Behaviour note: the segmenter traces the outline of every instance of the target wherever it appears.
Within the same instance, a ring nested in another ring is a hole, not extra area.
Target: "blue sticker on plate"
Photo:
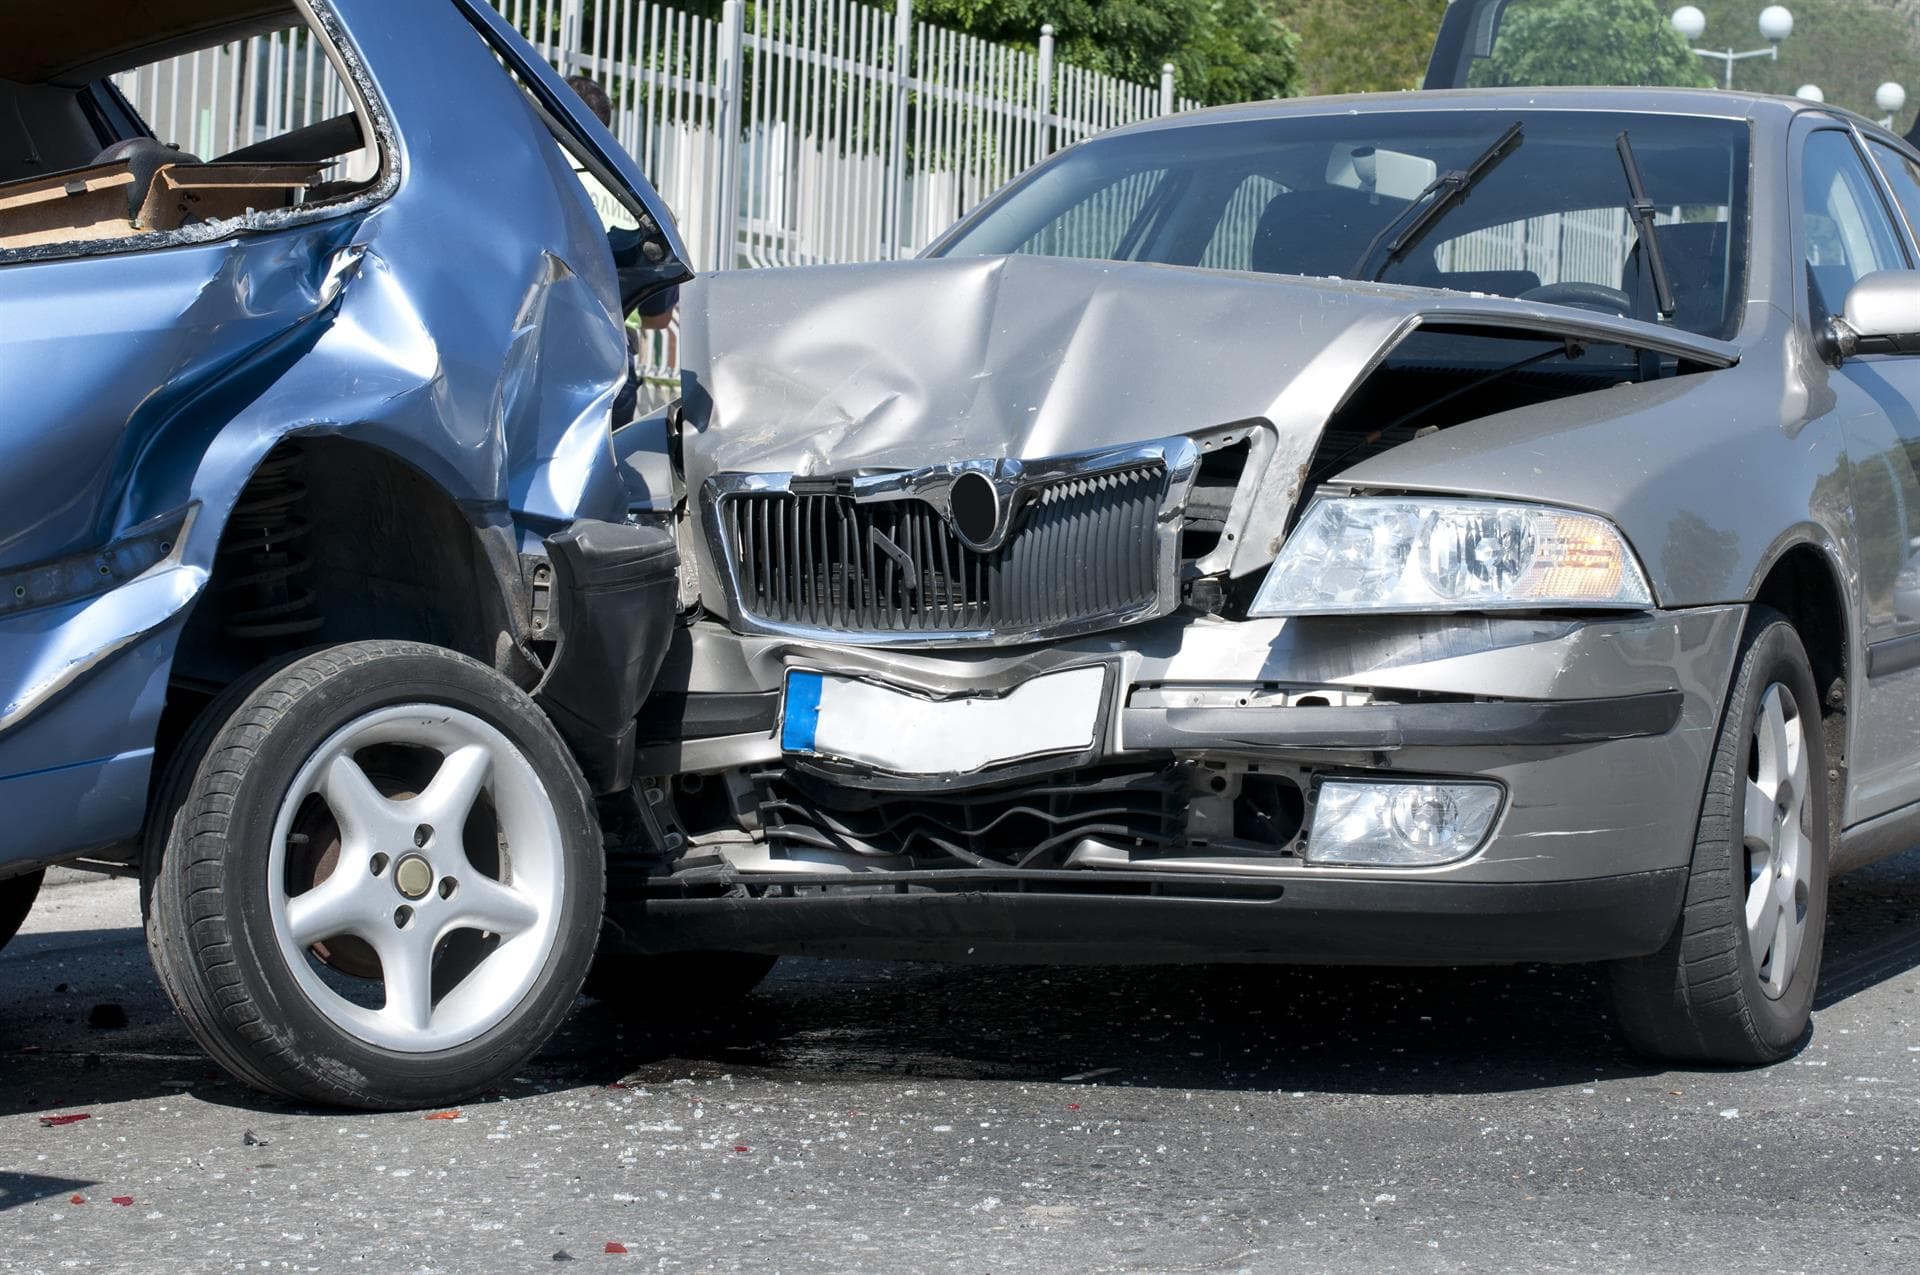
[[[790,672],[787,677],[784,715],[781,740],[783,750],[790,752],[813,752],[817,733],[821,697],[824,680],[821,674],[808,672]]]

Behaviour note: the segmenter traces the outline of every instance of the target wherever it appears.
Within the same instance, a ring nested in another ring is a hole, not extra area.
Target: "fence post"
[[[1038,47],[1038,59],[1035,108],[1036,114],[1035,162],[1051,154],[1052,116],[1054,99],[1055,47],[1055,33],[1052,24],[1044,24],[1041,29]]]
[[[1175,81],[1176,69],[1174,63],[1166,62],[1161,69],[1159,114],[1166,115],[1174,113],[1176,100],[1175,95]]]
[[[890,123],[890,146],[887,164],[883,252],[886,256],[896,259],[902,258],[909,236],[904,228],[906,216],[907,166],[906,134],[912,75],[913,0],[899,0],[896,10],[893,44],[893,93]]]
[[[723,270],[733,267],[738,227],[742,139],[742,115],[745,86],[744,67],[744,0],[724,0],[718,49],[719,153],[714,180],[716,184],[712,204],[713,229],[709,270]]]
[[[556,45],[553,51],[553,60],[562,76],[568,76],[581,69],[583,48],[583,0],[562,0]]]

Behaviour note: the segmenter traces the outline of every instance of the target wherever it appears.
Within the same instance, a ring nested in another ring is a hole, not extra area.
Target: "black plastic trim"
[[[1252,750],[1344,750],[1389,751],[1413,747],[1459,747],[1564,746],[1667,734],[1679,721],[1683,706],[1682,692],[1670,691],[1631,696],[1561,701],[1513,701],[1382,704],[1346,707],[1127,708],[1122,715],[1122,737],[1128,750],[1190,752]]]
[[[1867,649],[1867,674],[1869,678],[1884,677],[1920,667],[1920,632],[1870,644]]]
[[[1543,884],[1276,877],[1171,879],[1144,872],[920,873],[947,880],[915,889],[889,872],[783,894],[776,878],[764,896],[652,897],[624,905],[620,928],[633,951],[727,950],[833,957],[1067,964],[1142,964],[1236,962],[1422,965],[1589,962],[1643,955],[1664,943],[1679,916],[1688,870],[1676,869]]]
[[[594,793],[616,792],[630,784],[638,714],[666,652],[675,617],[677,552],[672,534],[663,528],[584,520],[545,541],[554,569],[553,597],[561,635],[552,664],[534,696],[573,751]]]
[[[661,692],[648,700],[646,718],[640,726],[639,743],[646,745],[747,734],[771,734],[779,723],[781,694],[778,690],[762,692]]]

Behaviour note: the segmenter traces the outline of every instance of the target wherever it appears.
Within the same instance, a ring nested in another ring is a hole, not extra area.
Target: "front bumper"
[[[1179,616],[1081,640],[1016,651],[888,652],[737,635],[714,623],[683,631],[656,684],[673,711],[645,714],[637,773],[668,775],[781,767],[834,783],[900,795],[982,793],[1031,776],[1165,762],[1314,775],[1491,779],[1508,793],[1504,808],[1481,850],[1461,862],[1433,868],[1364,869],[1356,879],[1500,884],[1585,881],[1681,868],[1688,863],[1710,751],[1746,615],[1742,606],[1593,619],[1428,617],[1233,622]],[[783,754],[778,726],[781,686],[791,668],[875,679],[937,695],[1001,694],[1042,674],[1087,665],[1110,670],[1105,706],[1093,746],[1081,754],[1038,758],[967,775],[906,776]],[[1233,874],[1302,882],[1352,873],[1285,858],[1236,866]],[[1204,688],[1204,704],[1235,703],[1234,688],[1245,690],[1246,707],[1183,707],[1183,688]],[[1143,871],[1198,872],[1164,857],[1133,865]],[[1274,706],[1272,688],[1287,688],[1284,706]]]
[[[1062,964],[1248,963],[1425,965],[1588,962],[1644,955],[1664,943],[1679,912],[1687,870],[1678,868],[1581,880],[1502,884],[1347,879],[1307,876],[1272,882],[1183,877],[1175,890],[1132,873],[917,874],[938,880],[889,880],[884,886],[849,886],[843,879],[791,884],[767,895],[702,896],[698,889],[658,892],[624,913],[601,949],[638,953],[712,949],[826,957]]]

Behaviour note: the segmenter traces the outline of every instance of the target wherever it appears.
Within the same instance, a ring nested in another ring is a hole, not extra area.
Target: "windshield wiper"
[[[1642,249],[1642,258],[1649,275],[1660,318],[1671,319],[1677,309],[1662,249],[1655,232],[1656,207],[1648,197],[1627,132],[1623,130],[1616,139],[1616,148],[1621,161],[1629,191],[1627,211],[1635,226]]]
[[[1376,281],[1394,264],[1414,248],[1445,213],[1465,198],[1481,179],[1517,148],[1523,138],[1523,122],[1516,121],[1464,169],[1446,172],[1427,185],[1405,209],[1374,236],[1350,273],[1352,277]],[[1368,273],[1367,268],[1384,241],[1387,245],[1385,257],[1377,269]]]

